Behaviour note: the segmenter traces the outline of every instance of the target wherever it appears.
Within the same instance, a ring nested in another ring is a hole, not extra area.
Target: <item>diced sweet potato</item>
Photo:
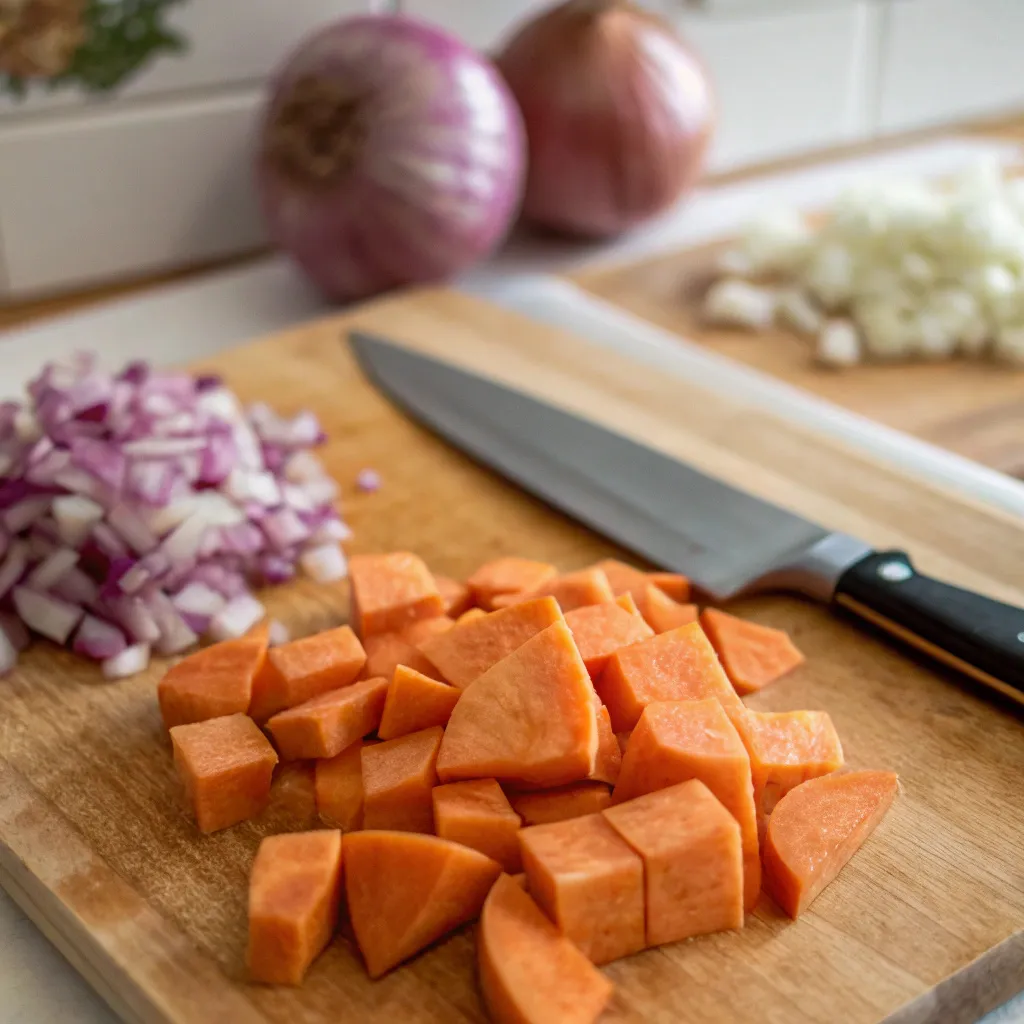
[[[363,638],[380,633],[396,632],[421,619],[433,618],[444,614],[445,605],[434,579],[421,558],[408,552],[395,552],[386,554],[366,554],[354,556],[348,561],[352,595],[352,618],[357,634]]]
[[[613,785],[617,782],[621,767],[621,750],[617,739],[612,729],[608,710],[600,704],[597,709],[598,746],[594,768],[590,774],[589,779]]]
[[[620,594],[615,597],[615,604],[632,615],[642,617],[641,612],[632,594],[628,590],[624,593]]]
[[[361,765],[364,795],[363,824],[366,829],[384,829],[417,832],[432,832],[434,828],[431,791],[437,781],[436,765],[443,732],[442,727],[434,727],[370,746],[364,745],[361,752]]]
[[[344,872],[349,914],[357,941],[371,978],[376,978],[462,924],[477,917],[488,892],[501,870],[499,863],[468,847],[432,836],[390,831],[364,831],[346,835],[343,846]]]
[[[614,595],[603,571],[592,568],[556,577],[536,589],[515,594],[502,595],[492,600],[495,608],[508,607],[537,597],[548,596],[554,597],[564,613],[583,607],[613,602]]]
[[[530,893],[545,912],[593,963],[602,964],[637,952],[645,946],[645,905],[643,865],[640,858],[598,812],[564,821],[524,828],[520,834],[523,865]]]
[[[841,743],[829,715],[822,711],[758,712],[740,706],[725,708],[747,749],[750,758],[755,800],[762,836],[765,819],[782,796],[804,781],[836,771],[844,762]]]
[[[253,819],[253,823],[262,835],[305,831],[319,827],[314,778],[315,762],[302,760],[279,763],[274,770],[268,803],[261,813]]]
[[[461,624],[486,617],[487,613],[485,610],[478,607],[473,607],[462,613],[456,620],[456,624]]]
[[[281,756],[286,759],[319,758],[332,758],[364,736],[376,730],[382,716],[389,685],[387,679],[371,679],[358,682],[323,694],[271,717],[266,725]]]
[[[241,713],[175,727],[170,730],[175,765],[184,784],[186,797],[194,813],[197,825],[202,832],[214,832],[260,814],[269,798],[274,766],[279,758],[270,743],[251,719]]]
[[[777,904],[794,919],[830,884],[883,818],[896,795],[898,782],[895,772],[859,771],[814,778],[797,786],[778,801],[769,820],[764,853],[765,888]]]
[[[336,926],[341,890],[342,851],[341,833],[335,829],[270,836],[262,840],[253,863],[249,891],[249,935],[247,962],[252,980],[268,984],[297,985],[301,983],[309,967],[330,940]]]
[[[690,581],[686,577],[676,573],[660,572],[652,572],[647,574],[648,584],[653,584],[672,600],[680,604],[685,603],[690,599],[691,593]]]
[[[384,705],[377,735],[383,740],[388,740],[423,729],[446,724],[462,693],[459,689],[448,684],[431,678],[406,666],[399,666],[395,671]]]
[[[515,793],[510,796],[511,805],[526,826],[554,823],[597,813],[611,805],[611,789],[604,783],[587,781],[543,790]]]
[[[628,731],[621,731],[615,733],[616,740],[620,748],[622,755],[624,756],[630,739],[632,734],[632,730]]]
[[[594,690],[565,621],[556,621],[487,671],[468,687],[455,707],[443,739],[437,765],[439,777],[445,782],[476,778],[488,778],[539,786],[550,786],[585,779],[593,769],[598,743]]]
[[[643,616],[653,631],[658,634],[665,633],[698,620],[699,612],[697,605],[678,603],[653,584],[648,584],[642,599],[642,610]]]
[[[548,597],[529,601],[520,605],[459,623],[454,629],[425,641],[420,648],[423,653],[449,683],[463,690],[492,666],[509,655],[532,637],[563,618],[557,602]]]
[[[632,566],[615,559],[607,559],[596,563],[593,567],[604,572],[612,588],[614,595],[618,596],[629,593],[639,602],[642,598],[645,588],[649,581],[647,573]]]
[[[498,1024],[595,1024],[612,996],[612,986],[571,941],[558,931],[519,884],[510,875],[502,875],[493,885],[482,910],[478,935],[478,963],[481,988],[489,1017]]]
[[[455,624],[455,620],[447,615],[443,615],[432,618],[419,620],[401,630],[399,634],[404,640],[417,647],[421,643],[431,637],[449,631]]]
[[[805,658],[784,631],[741,619],[719,610],[708,608],[701,614],[700,621],[737,693],[744,695],[755,692],[802,664]]]
[[[760,858],[750,761],[745,747],[730,719],[716,699],[652,703],[645,708],[632,735],[613,796],[614,803],[618,803],[692,779],[699,779],[737,820],[741,830],[745,878],[745,907],[749,910],[756,904],[760,888]]]
[[[345,832],[355,831],[362,827],[363,791],[361,760],[361,751],[365,741],[358,740],[333,758],[315,761],[315,786],[317,811],[324,822]]]
[[[256,678],[250,708],[250,716],[261,723],[280,711],[296,706],[320,694],[346,686],[357,678],[366,661],[366,652],[350,627],[344,626],[277,646],[268,651],[264,668]]]
[[[434,573],[435,584],[442,598],[445,614],[455,619],[471,608],[472,596],[468,586],[450,577]]]
[[[871,834],[890,808],[898,790],[898,778],[895,773],[870,770],[838,773],[814,778],[795,787],[778,802],[769,819],[765,848],[765,883],[767,891],[783,910],[796,919],[833,880]]]
[[[739,706],[740,702],[699,624],[695,622],[616,651],[610,658],[595,687],[608,710],[615,731],[628,731],[634,727],[646,705],[655,701],[668,701],[714,697],[724,703]]]
[[[158,685],[158,696],[162,717],[166,728],[239,713],[247,714],[251,701],[254,681],[263,669],[268,647],[268,630],[264,627],[253,635],[214,644],[187,657],[169,669]]]
[[[640,615],[632,614],[616,602],[603,603],[576,608],[565,613],[565,620],[570,629],[591,678],[596,680],[615,651],[621,648],[653,636],[653,631]]]
[[[431,662],[412,644],[400,633],[383,633],[367,637],[365,641],[367,660],[361,675],[365,678],[383,677],[391,680],[397,667],[402,665],[433,678],[440,678],[440,674]]]
[[[647,945],[658,945],[720,930],[742,927],[744,919],[744,882],[740,829],[735,819],[701,781],[692,780],[610,807],[602,813],[608,822],[644,861]]]
[[[556,568],[551,564],[518,557],[502,557],[486,563],[478,568],[467,580],[467,585],[476,603],[481,607],[488,610],[494,607],[494,599],[502,595],[533,591],[558,574]]]
[[[452,783],[435,787],[432,792],[435,830],[439,837],[471,847],[498,862],[505,871],[519,872],[521,864],[518,836],[521,824],[520,819],[496,781],[488,779]]]

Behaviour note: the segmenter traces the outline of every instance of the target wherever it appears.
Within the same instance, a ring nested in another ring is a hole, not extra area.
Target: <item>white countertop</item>
[[[146,358],[158,364],[180,363],[206,356],[328,311],[328,307],[304,285],[285,260],[270,258],[251,267],[213,274],[197,282],[168,286],[130,299],[0,335],[3,372],[0,382],[0,398],[19,396],[23,384],[45,361],[79,349],[97,349],[111,367],[133,358]],[[515,240],[498,260],[465,278],[465,286],[493,293],[514,276],[602,262],[619,262],[723,235],[764,205],[820,206],[852,180],[864,174],[948,175],[982,156],[1010,159],[1017,151],[1007,144],[976,140],[948,139],[703,191],[654,225],[610,246],[594,249]],[[77,1024],[114,1024],[114,1015],[2,891],[0,891],[0,1024],[44,1024],[73,1021]],[[986,1018],[984,1024],[1007,1024],[1024,1021],[1024,994]]]

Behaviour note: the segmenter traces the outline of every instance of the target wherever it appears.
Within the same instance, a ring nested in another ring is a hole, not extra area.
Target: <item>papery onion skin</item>
[[[524,26],[507,44],[496,61],[521,109],[528,138],[529,168],[522,212],[527,221],[564,233],[598,238],[617,235],[667,208],[691,188],[700,174],[715,122],[713,93],[703,65],[665,21],[623,0],[569,0]]]
[[[355,300],[398,286],[444,279],[489,255],[501,243],[518,211],[525,177],[525,138],[518,108],[497,70],[467,46],[438,29],[407,17],[382,15],[351,18],[330,25],[302,44],[277,77],[262,125],[256,175],[271,235],[324,293],[336,300]]]

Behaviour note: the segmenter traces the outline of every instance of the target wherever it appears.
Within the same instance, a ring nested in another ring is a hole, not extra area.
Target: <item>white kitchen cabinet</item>
[[[728,16],[685,10],[675,18],[684,36],[693,43],[709,68],[719,101],[718,128],[710,159],[711,169],[720,170],[817,148],[851,142],[864,137],[869,132],[868,101],[873,85],[870,74],[875,57],[877,11],[871,3],[852,3],[761,14]],[[664,9],[672,0],[660,0]]]
[[[9,290],[20,295],[81,286],[113,278],[134,276],[241,252],[260,245],[264,237],[250,171],[253,128],[261,97],[259,91],[248,90],[218,98],[89,113],[73,118],[12,125],[0,131],[0,225]]]
[[[516,24],[551,4],[551,0],[397,0],[398,7],[404,12],[424,19],[446,28],[476,48],[487,51],[495,51]]]
[[[1024,0],[900,0],[890,5],[881,63],[879,128],[888,133],[1021,107],[1024,103],[1024,76],[1021,53],[1024,48]]]

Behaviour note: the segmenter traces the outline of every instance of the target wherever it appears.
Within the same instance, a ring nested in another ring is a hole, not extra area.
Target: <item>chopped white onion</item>
[[[832,320],[825,325],[819,337],[816,353],[818,361],[823,365],[832,368],[843,368],[855,365],[861,360],[861,342],[855,326],[849,320]]]
[[[149,663],[150,657],[150,648],[148,644],[138,643],[126,648],[118,654],[103,661],[101,667],[101,671],[105,678],[112,679],[126,678],[137,674],[145,670]]]
[[[29,628],[43,636],[60,644],[64,644],[84,614],[82,609],[48,595],[39,593],[22,586],[16,586],[13,591],[13,602],[18,615]]]
[[[705,296],[702,311],[704,317],[710,324],[759,330],[769,327],[775,315],[775,294],[770,290],[736,278],[727,278],[713,284]]]
[[[246,633],[265,616],[265,610],[262,604],[250,594],[242,594],[229,601],[210,621],[209,634],[213,640],[218,641],[238,638]]]
[[[304,572],[315,581],[323,583],[336,581],[345,578],[348,572],[347,561],[343,552],[336,544],[325,544],[318,547],[308,549],[299,555],[299,563]]]

